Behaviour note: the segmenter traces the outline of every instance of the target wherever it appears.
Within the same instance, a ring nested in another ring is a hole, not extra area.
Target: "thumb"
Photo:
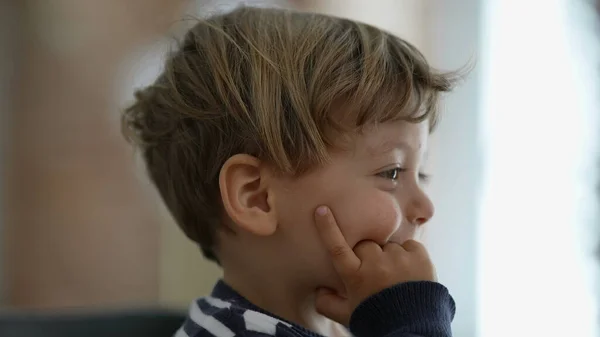
[[[323,288],[318,288],[316,295],[315,304],[317,312],[345,326],[348,326],[351,312],[350,311],[349,304],[347,299],[339,295],[334,290]]]

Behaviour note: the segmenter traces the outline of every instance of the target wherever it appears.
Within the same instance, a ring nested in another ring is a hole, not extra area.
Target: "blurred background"
[[[429,171],[435,176],[429,191],[436,205],[436,215],[423,237],[437,265],[440,281],[448,286],[458,305],[453,334],[460,337],[523,336],[596,336],[600,285],[595,254],[600,235],[599,204],[597,196],[600,132],[599,33],[592,0],[273,0],[242,3],[323,12],[364,21],[390,31],[416,45],[437,69],[454,70],[474,61],[474,69],[458,89],[443,101],[443,120],[433,137]],[[199,249],[183,237],[148,181],[142,167],[119,133],[119,112],[132,98],[134,89],[153,82],[171,45],[193,22],[184,18],[202,17],[237,6],[241,1],[159,0],[3,0],[0,4],[0,312],[103,312],[134,308],[164,308],[182,312],[194,298],[208,293],[221,271],[202,257]]]

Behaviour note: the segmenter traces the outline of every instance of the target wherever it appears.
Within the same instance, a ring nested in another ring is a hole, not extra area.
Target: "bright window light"
[[[594,299],[590,290],[587,260],[578,228],[582,220],[583,201],[590,200],[582,189],[585,164],[590,153],[585,151],[590,139],[590,124],[595,124],[586,105],[569,28],[572,23],[569,11],[572,0],[488,0],[483,20],[485,27],[483,45],[484,53],[480,63],[483,68],[483,102],[482,151],[485,157],[485,182],[480,219],[478,275],[478,337],[558,336],[596,337]]]

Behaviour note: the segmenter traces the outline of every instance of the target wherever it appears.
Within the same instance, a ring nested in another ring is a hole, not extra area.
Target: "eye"
[[[395,181],[397,180],[400,173],[404,171],[404,169],[400,168],[392,168],[394,169],[387,170],[378,174],[378,176],[382,177],[382,178],[390,180]]]
[[[406,172],[406,169],[400,168],[396,168],[390,169],[382,172],[377,175],[380,177],[388,180],[395,181],[399,178],[400,173]],[[419,172],[418,175],[419,182],[422,183],[426,184],[430,181],[431,177],[430,175],[425,173]]]
[[[432,177],[428,174],[424,173],[419,173],[419,181],[426,184],[430,182],[431,178]]]

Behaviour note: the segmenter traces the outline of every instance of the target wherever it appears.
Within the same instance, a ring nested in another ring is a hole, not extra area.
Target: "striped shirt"
[[[356,337],[452,337],[450,325],[455,313],[455,304],[447,289],[443,285],[433,282],[412,282],[396,285],[370,297],[357,308],[351,317],[350,330]],[[222,281],[218,281],[210,296],[201,298],[191,304],[188,316],[183,325],[177,332],[175,337],[324,337],[300,326],[286,321],[255,306]]]

